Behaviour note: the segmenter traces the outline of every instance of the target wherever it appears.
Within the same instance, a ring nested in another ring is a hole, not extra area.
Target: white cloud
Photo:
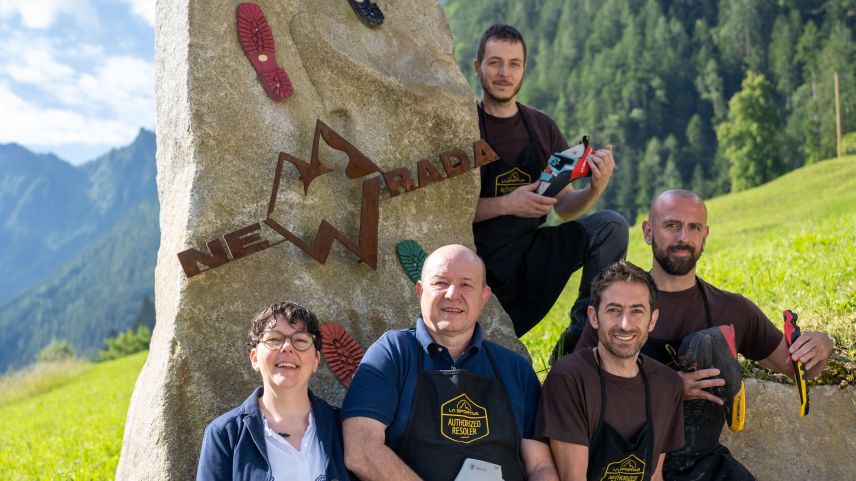
[[[155,22],[155,0],[124,0],[131,5],[132,14],[133,13],[138,16],[148,23],[149,25],[154,26]]]
[[[115,112],[116,116],[131,122],[136,122],[138,126],[153,127],[155,114],[154,91],[154,67],[152,63],[134,57],[108,57],[96,69],[96,73],[81,75],[77,84],[79,98],[83,98],[95,105],[101,105]]]
[[[6,84],[0,84],[0,112],[9,113],[0,116],[0,142],[15,142],[23,144],[33,144],[44,145],[74,143],[100,145],[123,145],[133,139],[139,128],[139,123],[128,119],[102,118],[86,116],[72,110],[52,107],[44,108],[30,103],[18,96]]]
[[[155,0],[124,0],[115,8],[104,8],[117,0],[0,0],[0,141],[17,143],[57,152],[79,152],[78,161],[87,160],[93,152],[131,142],[141,127],[153,129],[155,125],[154,68],[149,49],[144,47],[150,38],[126,37],[120,25],[131,20],[138,23],[129,33],[140,35],[138,18],[148,25],[154,25]],[[111,23],[100,24],[99,15],[105,15],[104,20]]]
[[[3,0],[0,4],[0,19],[20,16],[22,25],[30,29],[46,29],[53,26],[58,16],[62,14],[68,15],[73,18],[76,24],[81,26],[92,27],[97,25],[98,19],[97,13],[91,4],[89,0]]]
[[[54,95],[56,101],[38,102],[23,99],[7,84],[0,84],[0,112],[11,113],[0,116],[0,141],[6,142],[35,143],[46,145],[57,143],[72,142],[84,144],[98,144],[119,145],[131,141],[140,127],[155,128],[154,79],[153,65],[146,61],[129,57],[108,57],[93,73],[79,74],[72,83],[39,83]],[[27,71],[34,81],[41,73]]]
[[[33,35],[23,32],[14,32],[0,40],[0,112],[4,113],[0,122],[0,141],[12,141],[28,144],[48,145],[69,142],[84,144],[120,145],[131,141],[140,127],[155,128],[154,69],[152,62],[127,55],[106,55],[103,48],[94,44],[73,45],[61,38]]]
[[[73,68],[57,61],[49,50],[40,48],[34,44],[26,53],[16,57],[17,62],[4,63],[5,70],[9,77],[17,82],[46,85],[53,84],[59,84],[73,78],[75,72]],[[6,58],[11,59],[11,55]]]

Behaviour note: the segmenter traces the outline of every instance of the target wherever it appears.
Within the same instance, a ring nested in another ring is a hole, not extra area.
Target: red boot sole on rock
[[[324,324],[320,327],[322,338],[322,353],[328,366],[337,378],[347,389],[350,385],[354,374],[365,352],[361,345],[355,341],[341,324],[333,322]]]
[[[273,35],[264,13],[259,5],[252,3],[240,3],[237,9],[237,31],[240,44],[245,54],[253,66],[264,89],[268,96],[276,101],[284,101],[293,94],[293,86],[285,70],[277,65],[275,57],[275,43]]]

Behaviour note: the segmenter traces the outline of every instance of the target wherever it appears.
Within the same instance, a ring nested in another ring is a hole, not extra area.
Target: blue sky
[[[154,24],[155,0],[0,0],[0,143],[17,142],[36,152],[52,152],[71,163],[78,164],[94,158],[112,148],[126,145],[134,139],[141,127],[155,130],[154,77]]]

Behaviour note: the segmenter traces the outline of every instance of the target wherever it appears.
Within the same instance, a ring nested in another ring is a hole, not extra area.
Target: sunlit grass
[[[64,371],[57,367],[56,375],[46,377],[67,377],[66,382],[33,382],[23,377],[16,377],[21,384],[33,384],[18,390],[19,394],[7,398],[0,406],[0,479],[6,481],[31,480],[113,480],[119,457],[126,413],[135,381],[147,356],[147,351],[113,361],[72,367]],[[2,381],[5,388],[8,378]]]
[[[11,373],[5,376],[0,377],[0,407],[10,404],[18,400],[28,398],[62,386],[70,382],[91,366],[90,362],[74,358],[70,358],[65,360],[37,363]]]

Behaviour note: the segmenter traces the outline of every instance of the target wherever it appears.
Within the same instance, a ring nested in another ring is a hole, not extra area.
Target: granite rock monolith
[[[273,300],[293,300],[313,310],[322,322],[340,322],[364,348],[389,329],[412,326],[419,311],[415,289],[397,261],[395,247],[402,240],[413,239],[428,251],[452,242],[473,246],[471,224],[479,189],[476,109],[473,94],[455,62],[452,36],[437,0],[384,1],[385,23],[376,29],[366,28],[346,1],[286,0],[259,1],[275,40],[275,61],[288,74],[294,93],[283,101],[268,95],[238,40],[236,14],[239,2],[222,0],[158,0],[156,24],[157,157],[161,236],[155,283],[157,321],[147,361],[138,380],[129,409],[117,480],[186,480],[194,477],[204,427],[214,418],[239,404],[261,380],[250,368],[245,340],[252,316]],[[494,297],[481,317],[488,338],[526,353],[513,332],[510,321]],[[333,403],[340,402],[345,391],[329,370],[322,367],[312,380],[312,390]],[[319,241],[325,234],[335,239],[329,244]]]

